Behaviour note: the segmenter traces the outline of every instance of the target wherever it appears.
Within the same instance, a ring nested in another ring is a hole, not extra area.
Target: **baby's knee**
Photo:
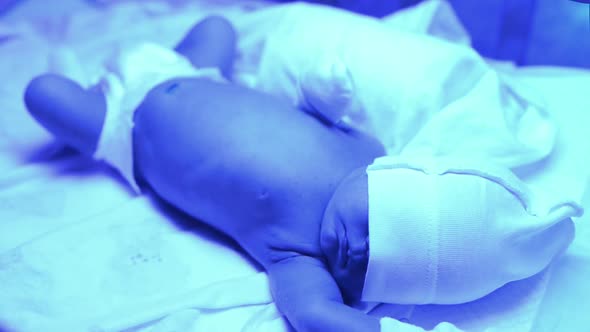
[[[226,19],[220,16],[209,16],[194,26],[176,48],[177,51],[187,57],[195,67],[218,67],[227,78],[231,75],[233,59],[235,55],[236,33],[231,23]]]
[[[189,36],[199,29],[202,33],[209,34],[213,34],[219,36],[223,36],[229,39],[236,39],[236,34],[235,29],[230,21],[223,17],[218,15],[212,15],[205,18],[200,22],[189,32]]]

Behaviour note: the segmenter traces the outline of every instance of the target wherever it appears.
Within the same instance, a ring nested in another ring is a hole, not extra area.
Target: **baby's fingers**
[[[84,153],[89,155],[93,154],[102,128],[106,107],[104,96],[100,91],[87,91],[75,82],[62,76],[48,74],[37,77],[30,82],[26,90],[24,98],[27,109],[35,119],[58,139]]]

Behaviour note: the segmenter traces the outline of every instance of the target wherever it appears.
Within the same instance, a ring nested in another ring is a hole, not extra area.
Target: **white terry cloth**
[[[573,238],[574,231],[571,217],[581,216],[583,209],[574,200],[561,200],[530,188],[509,171],[486,161],[452,158],[427,157],[408,159],[393,157],[380,157],[367,169],[369,194],[369,262],[362,296],[364,301],[406,304],[455,304],[473,301],[486,295],[509,282],[527,278],[545,269],[554,258],[565,250]]]
[[[182,77],[205,77],[221,82],[225,81],[217,68],[206,68],[198,69],[192,66],[189,60],[176,52],[153,43],[143,43],[123,50],[114,56],[107,64],[107,72],[100,83],[106,99],[107,110],[102,130],[94,157],[99,160],[104,160],[117,170],[128,182],[137,194],[140,190],[134,178],[133,161],[133,116],[135,111],[149,91],[157,85],[173,78]]]

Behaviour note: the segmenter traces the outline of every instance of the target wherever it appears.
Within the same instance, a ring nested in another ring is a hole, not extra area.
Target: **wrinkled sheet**
[[[286,331],[287,326],[272,303],[265,275],[228,239],[194,222],[150,196],[134,198],[112,170],[66,151],[29,117],[22,103],[22,93],[30,77],[48,70],[64,74],[89,83],[100,73],[100,64],[111,48],[139,38],[171,46],[199,18],[211,12],[223,13],[235,22],[239,30],[241,56],[236,65],[243,83],[253,78],[266,35],[280,9],[256,12],[267,5],[252,1],[230,6],[221,2],[186,4],[180,1],[173,6],[156,2],[124,4],[70,16],[41,19],[22,24],[0,25],[0,72],[12,82],[0,87],[0,326],[18,331],[170,331]],[[568,252],[546,272],[529,279],[510,284],[481,300],[459,306],[405,306],[383,305],[374,308],[370,314],[401,318],[428,330],[445,320],[467,331],[515,331],[578,330],[588,324],[584,302],[590,295],[590,288],[584,285],[590,277],[590,232],[584,222],[578,222],[578,235]],[[546,172],[536,173],[537,165],[522,171],[532,183],[553,183],[556,190],[565,190],[581,197],[588,188],[588,145],[583,140],[590,123],[590,104],[584,92],[590,81],[590,73],[554,68],[517,69],[506,64],[494,63],[503,76],[529,89],[521,91],[542,98],[562,128],[556,154],[541,162]],[[469,42],[445,7],[436,5],[419,11],[400,13],[396,24],[416,32],[445,36],[450,32],[456,41]],[[590,207],[590,198],[586,192],[585,207]]]

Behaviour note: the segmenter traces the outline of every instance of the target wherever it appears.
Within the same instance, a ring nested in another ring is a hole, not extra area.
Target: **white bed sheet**
[[[144,38],[167,45],[175,43],[184,31],[199,18],[210,12],[220,12],[236,20],[249,11],[264,5],[257,2],[243,2],[238,6],[211,1],[182,7],[165,5],[158,2],[125,4],[96,11],[92,10],[72,16],[38,19],[30,23],[0,23],[0,73],[13,81],[0,87],[0,287],[0,326],[18,331],[122,331],[163,331],[172,329],[186,331],[285,331],[287,327],[271,301],[265,275],[225,238],[205,228],[191,224],[183,216],[147,197],[134,198],[113,172],[106,167],[68,153],[29,117],[22,103],[22,93],[29,79],[36,74],[49,70],[65,73],[80,80],[89,80],[98,73],[101,59],[110,48],[136,38]],[[579,225],[577,238],[565,256],[553,265],[550,272],[509,286],[480,301],[460,306],[381,307],[373,313],[406,318],[427,330],[441,321],[449,321],[468,330],[526,331],[577,330],[590,325],[585,304],[590,292],[585,280],[590,280],[590,228],[587,215]],[[563,143],[581,142],[590,126],[590,102],[584,92],[590,84],[590,73],[551,67],[521,70],[506,70],[506,76],[523,81],[545,97],[569,135]],[[572,149],[565,159],[571,172],[560,181],[571,181],[581,196],[586,190],[585,207],[590,208],[588,172],[590,160],[583,150],[587,145],[579,144],[577,152]],[[252,25],[242,23],[240,32],[250,36],[265,31],[251,31]],[[240,47],[250,47],[261,38],[249,38]],[[245,69],[252,59],[241,59],[239,64]]]

